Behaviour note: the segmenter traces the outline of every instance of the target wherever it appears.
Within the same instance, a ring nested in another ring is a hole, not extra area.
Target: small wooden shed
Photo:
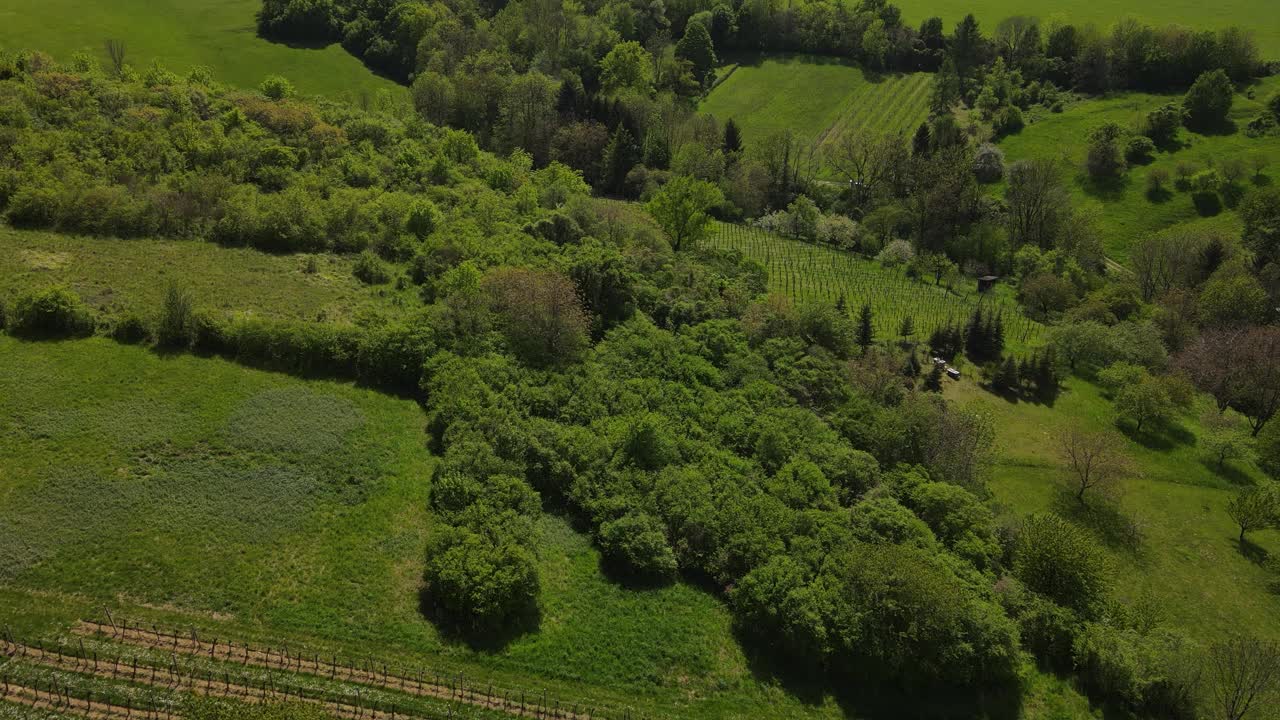
[[[989,291],[994,287],[995,283],[999,280],[999,276],[989,275],[978,277],[978,282],[977,291],[984,293]]]

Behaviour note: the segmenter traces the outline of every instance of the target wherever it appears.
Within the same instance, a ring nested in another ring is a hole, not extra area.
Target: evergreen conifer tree
[[[870,347],[874,341],[873,316],[872,311],[869,304],[864,304],[860,310],[859,325],[857,335],[857,344],[862,347],[864,351]]]

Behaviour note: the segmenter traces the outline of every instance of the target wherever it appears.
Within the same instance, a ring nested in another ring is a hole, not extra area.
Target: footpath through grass
[[[73,52],[88,52],[105,66],[109,64],[103,45],[108,38],[125,42],[128,63],[141,70],[157,59],[173,71],[184,72],[197,65],[208,66],[219,80],[240,87],[256,87],[266,75],[284,75],[304,94],[354,99],[379,90],[399,90],[396,84],[373,73],[338,44],[322,48],[291,47],[265,40],[257,36],[256,15],[262,0],[15,0],[0,2],[0,46],[10,50],[37,49],[54,54],[60,61],[68,61]]]
[[[926,116],[931,74],[874,73],[854,64],[835,58],[800,54],[759,56],[741,59],[700,105],[699,110],[713,115],[722,122],[732,118],[742,129],[746,145],[788,128],[806,143],[820,148],[837,142],[842,134],[864,128],[876,133],[901,133],[909,136]]]
[[[1091,180],[1083,169],[1089,132],[1105,122],[1114,122],[1133,130],[1149,111],[1169,102],[1181,102],[1181,96],[1126,93],[1106,98],[1085,100],[1069,105],[1063,113],[1037,115],[1021,133],[1005,138],[1000,144],[1008,162],[1039,157],[1058,158],[1062,163],[1076,206],[1094,211],[1108,256],[1124,263],[1133,243],[1147,234],[1185,223],[1218,228],[1230,234],[1238,234],[1242,226],[1229,201],[1217,215],[1205,216],[1196,210],[1190,192],[1173,189],[1179,164],[1193,166],[1197,171],[1222,165],[1232,158],[1244,163],[1245,173],[1240,182],[1242,189],[1274,183],[1280,175],[1280,134],[1251,139],[1243,132],[1248,122],[1260,114],[1267,99],[1280,90],[1280,75],[1251,85],[1253,98],[1237,93],[1230,116],[1235,132],[1208,135],[1181,129],[1178,148],[1158,151],[1152,163],[1132,166],[1119,182],[1100,184]],[[1169,174],[1168,192],[1157,195],[1148,194],[1148,176],[1157,170]],[[1266,168],[1259,175],[1251,163],[1256,156],[1266,160]]]
[[[916,26],[927,17],[940,16],[948,34],[966,14],[973,13],[986,34],[993,34],[999,22],[1011,16],[1033,16],[1045,21],[1057,19],[1080,26],[1091,24],[1106,32],[1117,20],[1131,16],[1155,25],[1177,24],[1197,30],[1221,28],[1236,25],[1252,32],[1264,59],[1280,59],[1280,22],[1276,22],[1274,0],[1225,0],[1209,3],[1198,0],[1099,0],[1094,2],[1062,4],[1048,0],[1035,0],[1030,3],[1016,3],[1011,0],[896,0],[894,4],[900,7],[909,25]]]
[[[1267,554],[1280,552],[1280,531],[1270,530],[1250,534],[1251,544],[1242,549],[1237,540],[1238,530],[1224,509],[1235,490],[1263,479],[1252,464],[1232,460],[1223,471],[1204,458],[1195,441],[1201,432],[1198,412],[1188,413],[1163,430],[1142,435],[1128,434],[1124,445],[1137,470],[1114,509],[1096,502],[1093,511],[1083,512],[1062,494],[1064,475],[1056,447],[1055,435],[1064,428],[1078,426],[1093,430],[1115,430],[1113,405],[1095,385],[1073,377],[1053,406],[1008,401],[979,388],[972,380],[946,383],[946,397],[960,403],[972,403],[991,412],[997,429],[998,460],[991,485],[997,501],[1019,516],[1051,509],[1092,528],[1114,559],[1118,596],[1131,602],[1150,597],[1166,612],[1166,622],[1202,642],[1210,642],[1227,632],[1240,631],[1280,639],[1280,596],[1269,590],[1272,578],[1261,565]]]

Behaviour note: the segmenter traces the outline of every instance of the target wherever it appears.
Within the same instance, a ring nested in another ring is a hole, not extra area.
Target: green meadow
[[[997,457],[990,485],[996,502],[1014,517],[1052,510],[1092,529],[1109,553],[1119,599],[1132,603],[1154,603],[1163,610],[1163,622],[1206,644],[1227,632],[1244,630],[1280,640],[1280,626],[1273,621],[1280,611],[1280,596],[1270,590],[1273,577],[1262,565],[1263,558],[1280,551],[1280,530],[1253,532],[1244,548],[1236,541],[1239,531],[1224,509],[1234,492],[1266,478],[1248,461],[1230,461],[1220,470],[1196,445],[1202,430],[1198,417],[1213,404],[1203,396],[1196,408],[1154,432],[1137,434],[1116,429],[1114,407],[1097,386],[1073,377],[1052,406],[1008,401],[978,387],[973,380],[946,383],[946,397],[959,403],[971,403],[991,414],[997,433]],[[1125,481],[1115,503],[1096,502],[1090,511],[1081,511],[1063,491],[1065,476],[1057,451],[1055,434],[1071,426],[1122,433],[1124,448],[1138,471]]]
[[[432,465],[418,404],[341,383],[303,380],[189,355],[168,356],[99,338],[57,342],[25,342],[0,338],[0,495],[0,615],[22,635],[56,637],[80,617],[102,617],[103,607],[134,618],[201,628],[216,635],[273,642],[457,673],[496,685],[618,708],[636,707],[652,717],[841,717],[834,701],[807,700],[757,678],[731,627],[731,613],[715,595],[686,583],[639,591],[605,579],[592,541],[560,517],[545,515],[537,526],[538,565],[544,583],[537,627],[498,650],[476,647],[441,633],[418,609],[422,562],[436,520],[427,508]]]
[[[1102,0],[1098,2],[1063,4],[1043,2],[1024,5],[1003,0],[902,0],[896,3],[913,26],[928,17],[940,16],[949,32],[966,14],[973,13],[986,32],[993,32],[999,21],[1012,16],[1034,16],[1044,20],[1057,19],[1078,24],[1092,24],[1101,29],[1107,29],[1119,19],[1129,16],[1157,25],[1175,24],[1198,29],[1212,29],[1236,24],[1252,31],[1264,58],[1280,59],[1280,22],[1275,21],[1275,6],[1272,0],[1224,0],[1212,4],[1194,0],[1167,0],[1158,3],[1145,0]]]
[[[699,110],[713,115],[722,122],[732,118],[742,129],[745,144],[788,128],[806,142],[820,148],[836,141],[841,135],[864,127],[875,132],[896,132],[909,135],[926,116],[931,75],[924,73],[873,73],[857,65],[831,58],[802,55],[772,55],[745,59],[722,70],[721,80],[700,105]]]
[[[398,88],[393,82],[374,74],[337,44],[322,48],[299,48],[271,42],[257,36],[256,16],[261,0],[115,0],[100,2],[93,0],[8,0],[0,6],[0,46],[9,49],[39,49],[65,61],[75,52],[88,52],[105,66],[109,62],[103,45],[107,39],[123,40],[127,49],[127,63],[142,69],[157,59],[172,70],[183,72],[195,66],[207,66],[220,81],[242,87],[256,87],[267,74],[287,76],[302,94],[354,99],[365,93]]]
[[[373,314],[396,315],[418,305],[412,290],[396,291],[392,285],[365,286],[353,276],[354,257],[329,253],[310,255],[278,255],[247,248],[229,248],[202,241],[147,239],[101,239],[13,229],[0,225],[0,298],[52,285],[67,285],[96,310],[145,312],[158,307],[169,282],[176,281],[188,287],[201,305],[211,311],[330,322],[353,322]]]
[[[1177,149],[1159,150],[1151,164],[1131,166],[1119,182],[1101,185],[1090,180],[1083,167],[1088,133],[1103,122],[1116,122],[1131,130],[1153,109],[1182,97],[1129,92],[1099,99],[1082,100],[1069,105],[1061,114],[1043,112],[1033,115],[1026,129],[999,142],[1008,162],[1037,156],[1060,159],[1076,205],[1092,212],[1100,227],[1107,255],[1122,262],[1127,258],[1130,245],[1147,234],[1173,226],[1190,223],[1217,228],[1236,235],[1241,226],[1229,199],[1219,213],[1205,217],[1197,211],[1190,193],[1172,188],[1180,164],[1197,170],[1223,167],[1224,163],[1233,159],[1243,163],[1245,171],[1240,190],[1273,183],[1280,174],[1280,134],[1254,138],[1243,133],[1247,123],[1262,112],[1265,101],[1280,90],[1280,77],[1272,77],[1254,84],[1235,96],[1230,118],[1235,127],[1231,132],[1206,135],[1182,128]],[[1171,191],[1155,197],[1148,195],[1147,177],[1156,170],[1168,173]],[[1265,169],[1258,174],[1252,163],[1256,157],[1265,160]]]

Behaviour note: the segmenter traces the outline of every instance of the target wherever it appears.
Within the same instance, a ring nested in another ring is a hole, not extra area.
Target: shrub
[[[1155,143],[1148,137],[1141,135],[1135,135],[1129,139],[1126,144],[1125,153],[1126,160],[1130,163],[1135,164],[1144,164],[1149,162],[1153,159],[1156,148]]]
[[[531,552],[501,531],[478,534],[462,528],[446,527],[439,532],[430,545],[424,576],[426,598],[442,615],[444,620],[473,631],[498,631],[534,606],[540,584]]]
[[[51,287],[42,290],[28,292],[18,296],[6,314],[6,326],[9,333],[16,336],[31,337],[66,337],[89,335],[93,330],[93,320],[90,313],[78,296],[66,288]]]
[[[362,282],[368,284],[384,284],[390,281],[391,272],[388,266],[374,253],[366,250],[358,256],[353,268],[353,275]]]
[[[1177,137],[1178,131],[1185,121],[1185,114],[1183,109],[1179,104],[1169,103],[1148,113],[1142,125],[1142,133],[1153,141],[1156,146],[1166,147],[1173,144]]]
[[[979,182],[988,183],[998,182],[1004,176],[1004,155],[1002,150],[990,143],[985,143],[976,151],[973,163],[974,173]]]
[[[406,230],[419,239],[424,239],[434,231],[439,221],[439,212],[434,204],[428,200],[421,200],[414,203],[409,212],[406,222]]]
[[[876,259],[886,266],[893,266],[910,263],[915,256],[915,252],[912,246],[908,241],[900,239],[896,239],[891,242],[877,255]]]
[[[607,560],[623,571],[643,578],[667,579],[675,575],[677,567],[675,556],[667,540],[665,529],[659,521],[650,515],[642,513],[629,513],[621,518],[601,525],[598,534],[601,548]]]
[[[119,342],[127,344],[135,344],[145,341],[150,334],[147,324],[141,316],[131,311],[126,311],[115,318],[109,330],[110,337]]]
[[[263,80],[259,87],[263,95],[270,99],[278,101],[286,99],[294,95],[294,89],[290,81],[283,77],[278,75],[270,75]]]
[[[192,344],[195,332],[194,309],[193,299],[188,289],[172,281],[166,288],[159,318],[156,327],[156,338],[159,345],[174,348],[186,348]]]
[[[1168,171],[1162,168],[1152,168],[1147,176],[1147,194],[1149,198],[1154,199],[1165,197],[1168,192],[1168,186],[1170,179],[1170,175]]]
[[[1018,615],[1022,643],[1038,659],[1059,672],[1073,669],[1075,645],[1080,619],[1074,612],[1042,597],[1031,595],[1026,605]]]
[[[817,240],[849,250],[857,249],[860,244],[860,240],[865,233],[860,225],[846,216],[838,214],[823,215],[818,222],[817,229]]]
[[[1231,80],[1222,69],[1202,73],[1189,89],[1184,97],[1183,104],[1186,111],[1186,122],[1190,127],[1202,129],[1214,128],[1223,125],[1231,108],[1235,90]]]
[[[1145,367],[1126,362],[1117,362],[1098,372],[1097,377],[1098,383],[1112,396],[1126,387],[1140,383],[1150,377]]]
[[[1108,590],[1108,566],[1102,550],[1086,531],[1054,514],[1045,514],[1028,517],[1021,526],[1015,546],[1013,564],[1015,575],[1032,590],[1059,604],[1087,615],[1098,612]]]
[[[1089,135],[1086,162],[1086,170],[1093,179],[1102,179],[1118,177],[1127,167],[1121,152],[1120,143],[1125,131],[1115,122],[1108,122],[1094,129]]]
[[[1017,106],[1009,105],[1004,107],[997,113],[993,123],[993,130],[998,137],[1001,137],[1020,132],[1025,126],[1025,122],[1021,111]]]
[[[1257,138],[1269,135],[1276,131],[1278,124],[1277,118],[1269,113],[1263,113],[1251,120],[1247,125],[1244,133],[1249,137]]]
[[[1194,686],[1199,673],[1188,663],[1190,655],[1182,638],[1165,632],[1143,634],[1134,629],[1090,622],[1076,638],[1073,651],[1075,665],[1085,689],[1091,696],[1119,704],[1142,717],[1154,717],[1189,720],[1196,717]]]

